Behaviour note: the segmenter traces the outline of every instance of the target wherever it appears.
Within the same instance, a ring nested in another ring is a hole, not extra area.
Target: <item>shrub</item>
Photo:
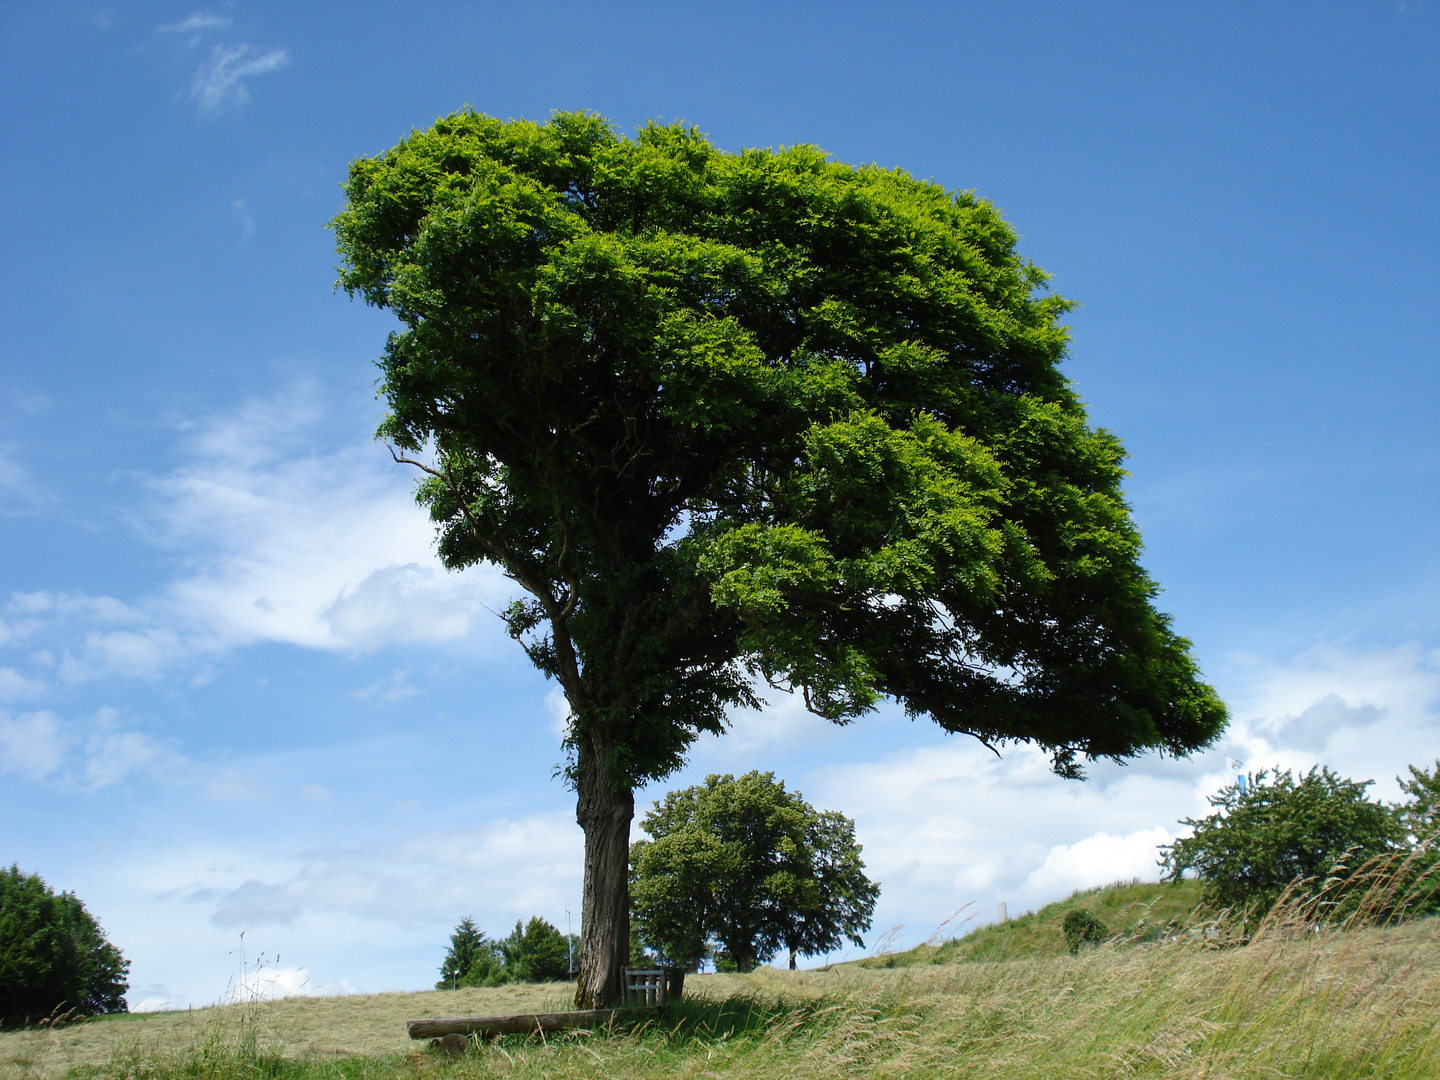
[[[1077,954],[1084,944],[1098,944],[1108,936],[1109,928],[1102,920],[1088,910],[1077,908],[1068,912],[1063,920],[1062,929],[1071,954]]]
[[[99,925],[73,893],[54,894],[38,875],[24,874],[14,866],[0,872],[0,1022],[13,1024],[72,1010],[81,1015],[124,1012],[129,962],[104,936]]]

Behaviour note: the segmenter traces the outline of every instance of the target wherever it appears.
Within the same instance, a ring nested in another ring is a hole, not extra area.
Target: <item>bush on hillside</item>
[[[1076,908],[1067,913],[1062,924],[1062,929],[1071,954],[1078,954],[1083,945],[1100,943],[1109,935],[1109,928],[1104,922],[1091,912],[1082,908]]]
[[[1217,810],[1204,818],[1182,820],[1194,833],[1163,849],[1165,874],[1174,880],[1191,871],[1203,882],[1205,901],[1212,906],[1265,913],[1289,886],[1307,880],[1346,874],[1372,859],[1402,850],[1407,831],[1391,808],[1365,797],[1371,781],[1355,782],[1317,767],[1297,778],[1288,769],[1272,774],[1264,769],[1249,776],[1247,784],[1233,783],[1208,800]]]
[[[124,1012],[129,963],[105,937],[99,925],[73,893],[54,894],[39,876],[23,873],[15,866],[0,871],[0,1023],[13,1024],[69,1012],[84,1015]]]

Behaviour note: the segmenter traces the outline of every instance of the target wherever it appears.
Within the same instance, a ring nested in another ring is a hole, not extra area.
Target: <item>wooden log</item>
[[[602,1026],[620,1014],[654,1011],[647,1009],[603,1009],[540,1013],[450,1018],[418,1019],[406,1021],[410,1039],[424,1039],[453,1034],[491,1036],[505,1034],[520,1034],[557,1031],[572,1028]]]

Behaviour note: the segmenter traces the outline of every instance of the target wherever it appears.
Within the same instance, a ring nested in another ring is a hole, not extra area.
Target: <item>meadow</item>
[[[796,973],[766,967],[747,975],[709,975],[687,978],[685,999],[661,1017],[636,1018],[608,1029],[546,1038],[508,1035],[454,1060],[405,1037],[406,1018],[542,1010],[565,1007],[569,987],[558,984],[404,994],[295,999],[102,1019],[67,1028],[0,1033],[0,1080],[411,1080],[697,1077],[778,1080],[815,1077],[956,1078],[1296,1078],[1435,1080],[1440,1070],[1440,919],[1427,918],[1392,927],[1341,931],[1276,925],[1246,944],[1183,933],[1118,940],[1071,955],[1051,948],[1013,949],[1011,959],[963,959],[953,947],[884,967],[884,959]]]

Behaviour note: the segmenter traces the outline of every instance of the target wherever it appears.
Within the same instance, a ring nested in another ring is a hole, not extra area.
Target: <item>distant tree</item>
[[[649,124],[632,140],[592,113],[555,114],[548,123],[499,120],[464,110],[351,167],[344,210],[334,219],[343,288],[399,318],[379,363],[388,413],[379,430],[401,459],[426,471],[417,495],[439,528],[439,556],[454,570],[490,561],[529,595],[506,610],[507,627],[539,669],[560,683],[570,707],[568,772],[586,845],[578,1006],[614,1004],[629,948],[626,862],[636,787],[674,773],[700,734],[723,732],[729,707],[756,704],[755,679],[798,691],[814,713],[843,724],[890,698],[952,732],[1046,748],[1060,774],[1077,777],[1086,758],[1124,759],[1153,748],[1183,755],[1213,740],[1226,711],[1153,601],[1158,589],[1139,564],[1140,539],[1121,492],[1123,451],[1113,434],[1093,427],[1063,370],[1069,302],[1049,292],[1045,273],[1017,253],[1015,233],[990,203],[892,169],[841,164],[813,145],[726,153],[690,126]]]
[[[39,876],[23,873],[15,866],[0,871],[0,1022],[12,1023],[72,1009],[82,1015],[124,1012],[129,963],[105,937],[98,923],[73,893],[54,894]]]
[[[706,953],[715,954],[717,966],[747,971],[785,947],[793,967],[796,954],[812,955],[833,950],[846,938],[862,946],[861,932],[869,928],[879,886],[866,877],[851,821],[836,812],[818,812],[770,773],[751,772],[741,777],[712,775],[702,784],[671,793],[641,821],[650,838],[632,845],[632,893],[642,939],[678,964],[693,969]]]
[[[1203,882],[1203,896],[1210,905],[1267,911],[1292,882],[1325,875],[1344,859],[1353,868],[1368,859],[1394,851],[1404,843],[1405,832],[1391,808],[1366,798],[1366,789],[1374,781],[1354,782],[1325,769],[1314,768],[1297,779],[1288,769],[1272,774],[1264,769],[1250,775],[1246,784],[1233,783],[1208,800],[1217,811],[1203,818],[1181,821],[1194,831],[1163,850],[1162,867],[1173,880],[1192,870]]]
[[[1440,828],[1440,759],[1437,759],[1434,768],[1426,770],[1413,765],[1406,766],[1411,776],[1408,780],[1401,777],[1396,778],[1401,789],[1409,798],[1397,805],[1397,812],[1400,823],[1410,835],[1419,839],[1429,838],[1440,840],[1436,830]]]
[[[523,926],[518,919],[514,931],[499,944],[504,955],[507,976],[512,982],[538,982],[559,980],[567,977],[569,953],[567,939],[557,928],[542,918],[532,917]]]
[[[441,966],[437,989],[455,989],[474,986],[495,986],[506,980],[505,958],[499,945],[481,932],[471,918],[465,917],[451,936],[451,942]]]

